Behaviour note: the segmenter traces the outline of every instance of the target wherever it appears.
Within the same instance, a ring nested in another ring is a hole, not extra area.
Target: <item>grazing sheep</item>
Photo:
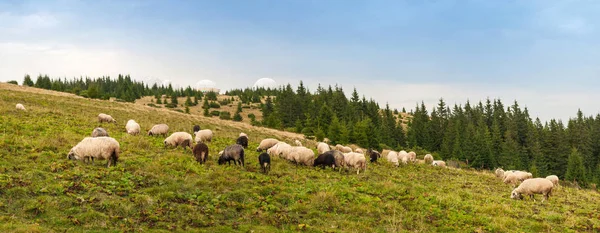
[[[430,154],[426,154],[424,157],[424,163],[429,164],[431,164],[432,163],[434,159],[432,155]]]
[[[424,160],[417,159],[416,163],[419,164],[424,164],[427,162]]]
[[[503,180],[510,174],[513,173],[513,170],[506,170],[508,171],[504,171],[504,173],[502,177],[502,181]]]
[[[342,151],[344,146],[340,145],[341,144],[336,144],[333,149],[340,151]]]
[[[91,136],[94,137],[107,137],[109,136],[107,132],[104,128],[102,128],[98,127],[94,129]]]
[[[199,142],[193,147],[192,151],[196,159],[196,161],[202,164],[205,163],[209,155],[209,149],[207,145],[205,143]]]
[[[261,152],[262,150],[266,150],[272,147],[278,143],[279,141],[276,139],[270,138],[266,138],[268,139],[263,139],[257,148],[257,152]]]
[[[194,134],[202,129],[200,127],[199,125],[195,125],[194,124],[193,129]]]
[[[389,153],[388,151],[387,158],[386,156],[387,161],[395,165],[395,166],[399,166],[398,153],[394,151],[390,151]]]
[[[335,150],[331,150],[332,153],[335,159],[335,167],[338,167],[340,172],[341,172],[342,167],[345,167],[346,165],[344,155],[341,151]]]
[[[164,135],[164,136],[168,135],[169,128],[168,125],[164,124],[156,124],[158,125],[154,125],[148,132],[149,137],[150,136],[159,135]]]
[[[333,168],[335,168],[335,158],[333,152],[334,151],[326,151],[325,153],[321,154],[320,153],[314,161],[314,166],[320,166],[323,168],[330,166]]]
[[[559,184],[559,180],[558,176],[554,175],[549,175],[551,176],[547,176],[546,179],[550,180],[553,184],[554,186],[558,186]]]
[[[331,142],[330,139],[326,138],[324,138],[323,141],[324,143],[329,144]]]
[[[140,133],[141,129],[140,125],[136,122],[134,120],[130,119],[127,123],[126,126],[126,130],[128,134],[132,135],[136,135]]]
[[[383,151],[382,149],[381,155],[385,157],[387,157],[387,155],[393,150],[385,149]]]
[[[410,162],[415,162],[416,160],[416,153],[414,151],[410,151],[409,153],[408,151],[408,156],[407,160]]]
[[[296,146],[304,146],[302,144],[299,140],[295,140],[294,143]]]
[[[330,151],[330,148],[326,143],[320,142],[318,143],[316,149],[317,147],[318,154],[323,154],[328,151]]]
[[[298,164],[309,166],[313,166],[314,162],[314,155],[315,157],[314,151],[305,147],[299,147],[293,147],[288,157],[292,161],[297,163]]]
[[[504,175],[503,182],[506,184],[512,184],[514,188],[518,181],[517,175],[512,172],[506,172]]]
[[[351,153],[353,151],[350,147],[344,146],[343,146],[341,151],[344,153]]]
[[[249,147],[248,146],[248,138],[244,136],[241,136],[237,138],[236,143],[236,144],[240,145],[245,148]]]
[[[264,152],[260,154],[258,158],[259,162],[259,164],[263,172],[263,173],[267,174],[270,170],[270,157],[268,153]]]
[[[16,104],[16,109],[19,110],[21,110],[26,111],[25,107],[23,107],[25,106],[19,103]]]
[[[238,137],[247,137],[245,138],[249,139],[248,135],[245,133],[241,132]]]
[[[528,179],[524,181],[516,188],[511,192],[511,199],[523,199],[523,195],[529,195],[531,199],[535,201],[534,194],[544,194],[543,202],[548,199],[552,191],[554,185],[550,180],[543,178],[531,178],[533,179]]]
[[[398,157],[398,161],[401,161],[406,164],[407,162],[408,164],[408,159],[409,155],[406,151],[402,150],[400,152],[399,151],[397,155]]]
[[[513,172],[516,176],[518,181],[524,181],[524,180],[532,178],[532,174],[527,172],[521,171],[515,171]]]
[[[367,155],[368,154],[370,158],[370,162],[373,163],[377,161],[377,159],[381,157],[381,155],[378,151],[374,150],[373,151],[370,147],[367,151]]]
[[[432,163],[433,166],[446,167],[446,162],[445,162],[441,160],[434,160]]]
[[[354,152],[359,153],[364,153],[363,149],[359,148],[356,148],[354,151]]]
[[[86,137],[84,139],[71,149],[67,156],[68,159],[75,160],[86,160],[89,162],[90,159],[108,160],[107,167],[110,167],[111,165],[116,166],[120,151],[120,146],[118,142],[114,138],[108,137]]]
[[[226,163],[226,162],[230,165],[230,161],[234,161],[234,165],[236,165],[239,163],[243,168],[244,166],[244,150],[242,146],[237,144],[235,144],[226,147],[221,154],[218,160],[218,164],[221,165]]]
[[[503,178],[504,176],[505,171],[501,168],[497,168],[495,171],[495,174],[497,178]]]
[[[184,149],[187,147],[192,147],[192,135],[186,132],[176,132],[167,137],[163,142],[165,147],[170,146],[176,147],[179,146],[183,147]]]
[[[357,170],[357,174],[361,173],[360,172],[360,169],[363,169],[363,171],[366,171],[366,159],[364,155],[359,153],[351,152],[349,153],[344,154],[344,158],[346,165],[346,166],[356,168]]]
[[[272,156],[278,156],[282,158],[290,160],[288,157],[292,149],[292,146],[284,142],[278,142],[278,143],[271,147],[272,148],[267,149],[267,153]]]
[[[196,143],[200,142],[204,142],[204,143],[212,141],[213,133],[212,131],[208,129],[204,129],[204,130],[197,131],[195,134],[195,141]]]
[[[98,116],[98,121],[101,123],[105,122],[109,122],[109,123],[111,122],[116,123],[116,121],[112,116],[102,113],[101,112]]]

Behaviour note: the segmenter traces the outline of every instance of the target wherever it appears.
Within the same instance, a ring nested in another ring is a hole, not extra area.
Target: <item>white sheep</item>
[[[175,147],[180,146],[184,148],[188,147],[192,148],[192,135],[186,132],[176,132],[167,137],[163,142],[165,147],[170,146]]]
[[[341,152],[346,153],[351,153],[353,151],[350,147],[344,146],[343,145]]]
[[[506,184],[512,184],[513,186],[513,187],[517,184],[518,180],[517,176],[511,171],[508,171],[504,173],[503,183],[504,182]]]
[[[349,167],[357,169],[357,174],[361,173],[360,172],[360,169],[363,169],[363,171],[366,171],[366,157],[362,154],[354,152],[349,152],[351,153],[345,153],[344,156],[344,160],[347,167]]]
[[[294,143],[296,146],[304,146],[302,144],[299,140],[295,140]]]
[[[195,133],[195,141],[196,143],[201,142],[205,143],[213,141],[212,140],[213,134],[212,130],[208,129],[203,129],[205,130],[200,130]]]
[[[111,165],[116,166],[120,151],[120,146],[118,142],[114,138],[108,137],[86,137],[84,139],[71,149],[67,156],[68,159],[75,160],[80,160],[87,161],[96,159],[103,160],[108,160],[107,167],[110,167]]]
[[[521,182],[527,179],[531,179],[532,177],[532,173],[530,173],[522,171],[515,171],[513,172],[516,176],[518,181],[522,181]]]
[[[19,110],[21,110],[26,111],[25,107],[21,103],[17,103],[16,105],[16,109]]]
[[[126,130],[128,134],[132,135],[136,135],[140,133],[141,132],[141,128],[139,124],[133,120],[131,119],[127,122],[126,126]]]
[[[524,181],[516,188],[511,192],[511,199],[523,199],[523,195],[529,195],[531,199],[535,201],[534,194],[544,194],[543,202],[548,199],[551,193],[554,186],[551,180],[543,178],[531,178],[533,179],[528,179]]]
[[[364,155],[364,153],[363,149],[360,148],[356,148],[354,151],[357,153],[363,153]]]
[[[107,137],[109,136],[106,130],[103,128],[97,127],[99,128],[95,128],[92,133],[92,137],[103,137],[101,136]]]
[[[558,186],[559,184],[559,180],[558,176],[554,175],[549,175],[551,176],[547,176],[546,179],[550,180],[553,184],[554,186]]]
[[[398,153],[394,151],[390,151],[390,153],[389,151],[386,157],[387,161],[395,165],[396,166],[400,165],[399,164],[398,155]]]
[[[342,151],[344,146],[339,144],[336,144],[335,147],[331,148],[339,151]]]
[[[430,154],[426,154],[424,157],[424,161],[426,164],[430,164],[432,163],[434,159],[432,155]]]
[[[441,160],[434,160],[432,163],[433,166],[446,167],[446,162],[445,162]]]
[[[105,122],[109,122],[109,123],[111,122],[116,123],[116,121],[112,116],[102,113],[101,112],[98,116],[98,121],[101,123]]]
[[[495,174],[497,178],[503,178],[504,176],[505,171],[501,168],[497,168],[495,171]]]
[[[416,153],[414,151],[410,151],[409,153],[408,151],[408,156],[407,161],[410,162],[415,162],[417,158],[416,157]]]
[[[398,161],[400,161],[404,163],[405,164],[407,164],[409,160],[409,154],[405,151],[403,150],[397,153]]]
[[[270,138],[266,138],[268,139],[263,139],[257,148],[257,152],[259,152],[263,150],[266,150],[272,147],[278,143],[280,142],[276,139]]]
[[[290,157],[292,158],[292,161],[302,165],[311,166],[313,165],[315,156],[314,151],[305,147],[299,146],[293,148],[289,156]]]
[[[164,136],[168,135],[169,128],[167,124],[156,124],[158,125],[154,125],[148,132],[148,135],[152,136],[157,135],[164,135]]]
[[[325,143],[324,142],[320,142],[318,143],[316,149],[317,147],[318,154],[322,154],[330,150],[329,146]]]

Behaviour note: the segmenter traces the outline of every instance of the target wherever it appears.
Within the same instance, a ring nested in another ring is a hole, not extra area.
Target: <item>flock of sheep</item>
[[[559,180],[558,176],[554,175],[547,176],[546,178],[533,178],[533,174],[525,171],[511,170],[505,171],[500,168],[496,168],[495,173],[496,177],[502,179],[505,184],[510,184],[514,187],[518,182],[522,182],[518,187],[514,188],[511,194],[511,199],[523,199],[523,195],[528,195],[532,200],[534,194],[542,194],[543,198],[542,202],[548,199],[554,187],[559,185]]]
[[[269,173],[271,156],[276,156],[299,165],[354,169],[359,174],[361,170],[366,171],[367,163],[363,148],[353,149],[347,146],[339,145],[331,146],[324,142],[319,142],[316,147],[318,154],[316,158],[313,150],[303,146],[299,140],[295,140],[294,146],[270,137],[261,141],[256,150],[261,153],[258,158],[261,169],[264,173]],[[107,131],[102,128],[94,128],[91,137],[86,137],[69,151],[67,159],[80,160],[87,164],[91,160],[108,160],[107,167],[116,165],[120,151],[120,146],[118,141],[110,137]],[[511,170],[505,171],[499,167],[494,174],[506,184],[510,184],[514,187],[520,182],[522,183],[511,192],[511,199],[523,199],[523,195],[528,195],[533,199],[533,194],[540,194],[544,196],[542,202],[548,199],[554,187],[559,185],[559,179],[555,174],[544,178],[533,178],[531,173],[523,171]],[[214,133],[207,129],[202,130],[196,124],[193,128],[194,134],[194,140],[189,132],[174,132],[163,141],[164,146],[191,148],[195,158],[200,163],[205,163],[209,155],[209,149],[206,143],[211,142]],[[372,163],[384,155],[387,161],[396,166],[409,163],[428,164],[435,166],[446,167],[446,162],[439,160],[434,160],[432,154],[426,154],[422,160],[417,159],[415,152],[383,150],[381,154],[369,148],[366,152]],[[235,144],[226,147],[223,151],[219,152],[218,165],[233,162],[244,167],[244,148],[248,147],[248,135],[241,132]],[[146,133],[150,136],[160,135],[167,136],[169,131],[168,124],[156,124]],[[125,126],[127,134],[138,135],[141,131],[141,126],[133,120],[129,120]],[[116,123],[116,120],[109,115],[101,113],[97,116],[99,122]],[[15,109],[25,111],[25,107],[19,103]]]

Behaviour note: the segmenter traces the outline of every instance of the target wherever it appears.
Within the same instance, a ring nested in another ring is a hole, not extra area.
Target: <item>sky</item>
[[[530,115],[546,121],[555,118],[567,120],[580,109],[588,116],[600,113],[600,43],[599,22],[600,0],[512,0],[500,1],[478,0],[425,0],[421,1],[383,0],[207,0],[156,1],[152,0],[121,1],[45,0],[0,0],[0,81],[17,80],[20,84],[25,74],[47,74],[51,77],[70,77],[127,74],[140,81],[167,80],[178,86],[188,86],[204,79],[213,80],[221,90],[249,87],[259,78],[272,78],[280,84],[290,83],[295,87],[301,79],[312,91],[318,86],[339,85],[348,93],[355,87],[360,93],[379,102],[382,107],[387,103],[393,108],[410,110],[422,101],[431,109],[442,98],[451,105],[500,98],[507,106],[516,100],[529,109]]]

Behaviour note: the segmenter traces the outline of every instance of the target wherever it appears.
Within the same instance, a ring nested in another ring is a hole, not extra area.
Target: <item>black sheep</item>
[[[196,159],[196,161],[202,164],[205,163],[209,154],[209,149],[207,145],[201,142],[200,142],[196,144],[193,149],[193,153]]]
[[[234,161],[234,165],[240,164],[240,165],[244,166],[244,150],[242,146],[237,144],[235,144],[226,147],[223,152],[220,156],[218,160],[218,164],[221,165],[226,163],[226,161],[229,165],[232,160]]]
[[[323,168],[329,166],[333,167],[335,166],[335,162],[334,151],[328,151],[324,153],[319,155],[318,156],[314,161],[313,167],[314,166],[322,166]]]
[[[243,146],[241,147],[247,148],[248,146],[248,138],[245,136],[241,136],[237,138],[236,143],[237,144]]]
[[[260,166],[263,171],[263,173],[267,174],[270,170],[270,157],[268,153],[264,152],[260,154],[258,158]]]
[[[372,150],[370,147],[367,151],[367,155],[368,153],[370,157],[370,162],[372,162],[372,163],[377,161],[377,159],[381,157],[381,155],[378,151]]]
[[[193,132],[195,133],[201,130],[200,126],[198,125],[194,125],[193,128]]]

